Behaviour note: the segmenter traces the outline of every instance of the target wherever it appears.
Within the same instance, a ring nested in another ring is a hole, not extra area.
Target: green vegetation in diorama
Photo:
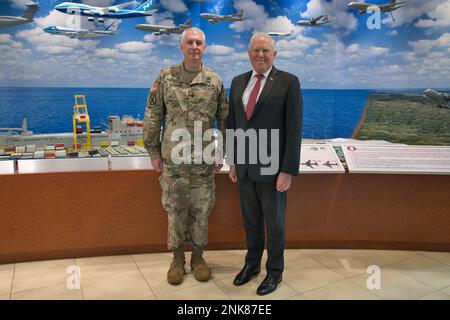
[[[424,100],[422,96],[417,94],[379,93],[375,93],[370,96],[361,128],[355,132],[353,137],[362,140],[384,140],[395,143],[402,143],[410,145],[450,145],[450,109],[446,108],[439,108],[435,105]]]

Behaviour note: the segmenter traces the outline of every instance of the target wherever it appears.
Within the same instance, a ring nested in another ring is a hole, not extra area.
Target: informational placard
[[[14,161],[12,160],[1,160],[0,163],[0,174],[14,174]]]
[[[138,157],[132,156],[134,157],[112,157],[111,160],[111,170],[146,170],[153,169],[151,165],[151,161],[149,156],[136,156]]]
[[[334,149],[331,145],[323,144],[303,144],[301,148],[300,173],[344,173],[345,170],[336,153]]]
[[[41,173],[62,172],[81,171],[85,171],[108,170],[108,160],[105,156],[105,158],[87,158],[65,159],[36,159],[18,160],[18,173],[22,174],[29,173]]]
[[[331,145],[323,144],[302,144],[301,149],[300,174],[309,173],[344,173],[345,170],[334,149]],[[222,168],[221,172],[228,172],[230,167],[226,164]]]
[[[430,146],[377,146],[355,145],[343,145],[342,147],[347,163],[349,172],[360,173],[382,173],[427,174],[450,174],[450,147]]]

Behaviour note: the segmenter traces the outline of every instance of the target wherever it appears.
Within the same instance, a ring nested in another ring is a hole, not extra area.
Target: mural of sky
[[[381,13],[381,24],[379,29],[370,29],[367,24],[371,14],[360,15],[355,11],[347,8],[348,0],[245,0],[223,1],[158,0],[158,10],[152,17],[123,19],[120,23],[118,35],[87,39],[79,39],[45,33],[42,28],[53,25],[66,26],[70,23],[71,16],[56,11],[53,7],[65,1],[42,0],[37,2],[40,6],[33,23],[0,28],[0,86],[62,87],[150,87],[162,67],[181,62],[182,57],[178,48],[180,35],[156,35],[135,29],[135,25],[145,23],[170,25],[175,26],[192,17],[194,26],[201,28],[206,34],[207,50],[203,62],[218,72],[228,88],[233,77],[250,69],[247,52],[248,41],[254,32],[286,32],[293,30],[293,35],[276,38],[277,57],[275,63],[277,67],[295,74],[299,77],[304,88],[390,88],[394,89],[415,88],[450,88],[450,0],[407,0],[403,7],[393,12],[395,23],[388,13]],[[224,22],[213,24],[199,17],[200,13],[233,14],[244,9],[245,20],[238,22]],[[1,0],[0,5],[0,15],[21,15],[28,0]],[[316,17],[326,13],[333,22],[317,27],[304,27],[297,24],[298,20]],[[89,0],[75,2],[99,6],[117,5],[128,0]],[[390,0],[374,0],[370,3],[385,4]]]

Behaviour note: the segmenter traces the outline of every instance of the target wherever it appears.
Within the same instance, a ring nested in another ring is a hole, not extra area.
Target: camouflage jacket
[[[224,141],[228,112],[228,102],[223,82],[217,74],[207,67],[203,66],[201,71],[189,84],[187,75],[182,63],[162,69],[148,96],[143,128],[144,138],[144,145],[152,159],[170,160],[173,147],[180,141],[171,141],[172,132],[177,129],[187,129],[191,136],[192,142],[192,160],[194,156],[194,122],[201,123],[202,127],[201,136],[208,129],[214,128],[215,118],[217,122],[217,128],[221,131]],[[212,142],[203,142],[202,149]]]

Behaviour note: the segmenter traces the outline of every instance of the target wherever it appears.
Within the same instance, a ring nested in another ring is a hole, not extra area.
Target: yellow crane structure
[[[85,95],[74,95],[75,101],[75,105],[73,106],[74,112],[72,119],[73,125],[73,136],[74,144],[73,148],[76,153],[78,151],[77,136],[78,132],[77,131],[77,124],[86,124],[86,130],[87,140],[83,147],[89,150],[91,146],[90,122],[90,119],[85,98]]]

